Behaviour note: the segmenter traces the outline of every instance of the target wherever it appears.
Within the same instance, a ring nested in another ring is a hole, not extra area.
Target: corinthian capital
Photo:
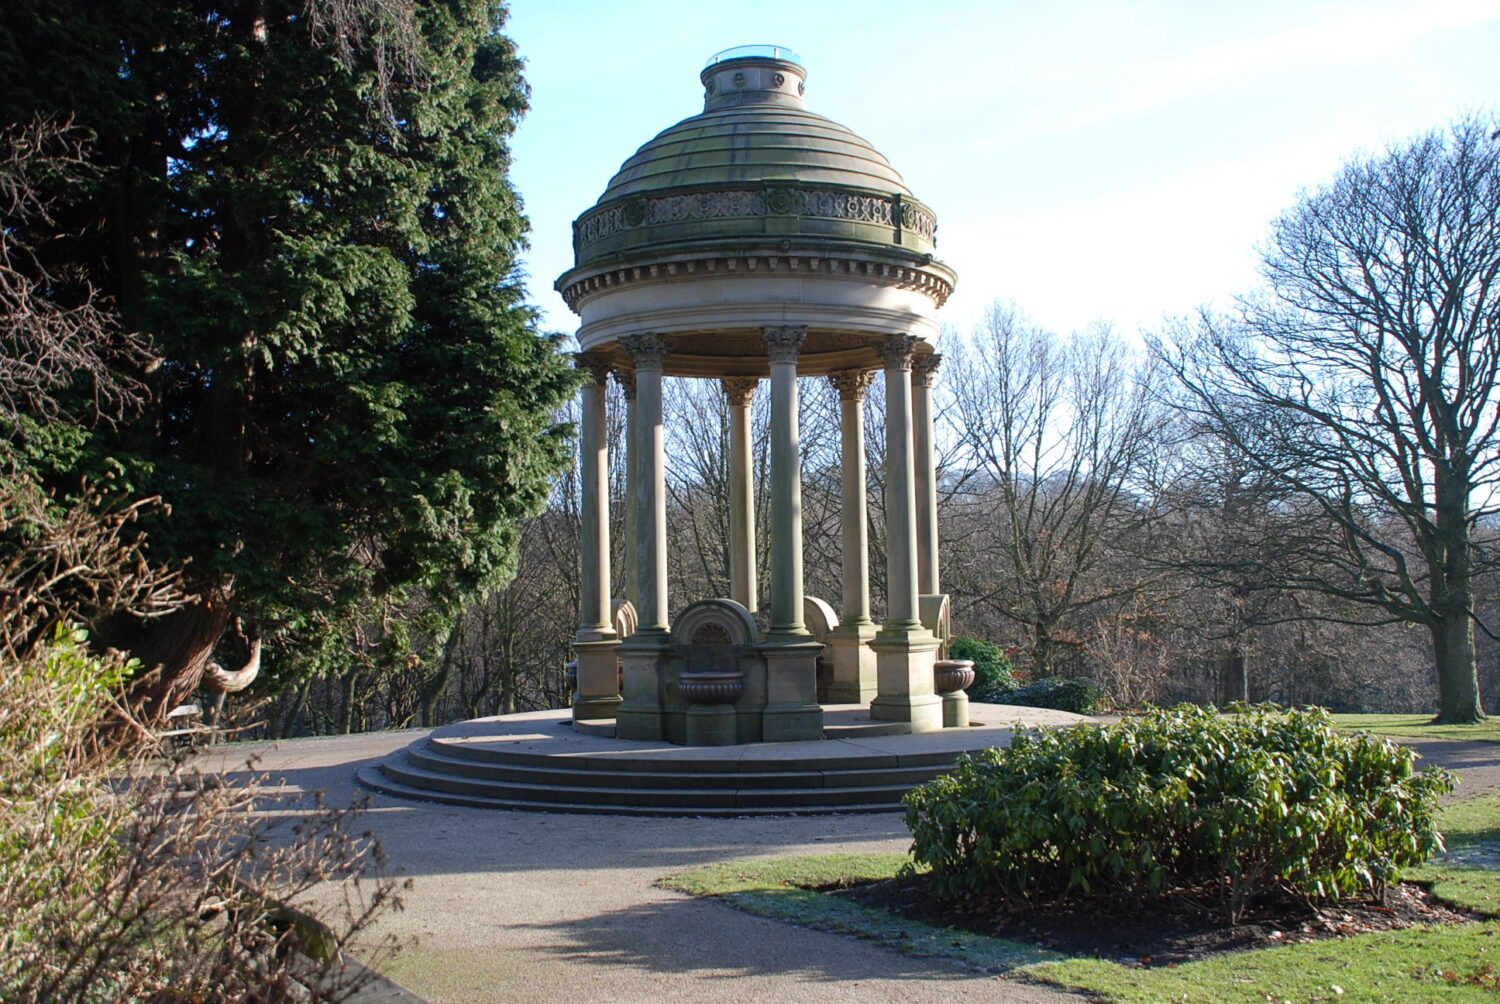
[[[581,352],[574,355],[576,368],[587,371],[591,374],[593,382],[596,386],[604,386],[611,371],[611,363],[609,357],[601,353]]]
[[[669,351],[666,341],[658,335],[647,333],[622,337],[618,340],[620,345],[632,357],[636,371],[647,370],[660,371],[663,367],[665,358]]]
[[[942,359],[941,353],[930,353],[925,355],[915,356],[912,361],[913,381],[915,385],[927,388],[931,387]]]
[[[828,374],[829,383],[837,390],[842,401],[862,402],[875,374],[869,370],[851,369]]]
[[[807,325],[786,325],[784,326],[767,326],[762,328],[762,335],[771,363],[796,362],[799,352],[806,338]]]
[[[734,407],[746,407],[750,405],[759,381],[757,377],[725,377],[720,380],[724,390],[729,404]]]
[[[636,380],[634,370],[614,369],[614,378],[621,388],[627,401],[634,401],[636,397]]]
[[[878,351],[887,369],[893,367],[903,370],[911,370],[913,352],[920,339],[911,335],[893,334],[886,336]]]

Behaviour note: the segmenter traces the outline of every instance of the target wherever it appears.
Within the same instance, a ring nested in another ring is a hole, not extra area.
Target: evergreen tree
[[[554,339],[540,335],[515,270],[526,224],[507,178],[507,142],[528,96],[513,45],[499,33],[505,10],[492,0],[312,0],[116,0],[13,0],[0,15],[0,122],[66,118],[91,137],[96,172],[66,186],[50,229],[30,236],[41,262],[77,264],[153,351],[141,374],[152,394],[141,414],[38,449],[41,424],[8,430],[44,453],[54,479],[110,470],[129,493],[163,496],[170,522],[148,528],[152,559],[184,564],[194,602],[167,619],[114,625],[114,640],[165,671],[161,702],[194,687],[226,635],[273,636],[305,659],[336,648],[340,623],[421,589],[442,612],[512,573],[517,521],[542,505],[550,480],[567,461],[567,429],[552,418],[576,382]],[[349,12],[365,13],[369,35],[349,45]]]

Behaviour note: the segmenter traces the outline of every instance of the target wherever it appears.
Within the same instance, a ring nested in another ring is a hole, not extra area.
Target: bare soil
[[[1126,909],[1096,902],[1054,905],[1019,911],[998,906],[949,904],[935,895],[929,875],[919,875],[825,891],[910,920],[1030,943],[1069,955],[1102,958],[1137,967],[1173,965],[1210,956],[1274,946],[1428,924],[1458,923],[1478,919],[1478,915],[1443,903],[1418,884],[1403,883],[1388,890],[1384,903],[1347,901],[1315,909],[1299,902],[1256,903],[1237,924],[1227,924],[1213,905],[1184,894],[1170,895],[1143,908]]]

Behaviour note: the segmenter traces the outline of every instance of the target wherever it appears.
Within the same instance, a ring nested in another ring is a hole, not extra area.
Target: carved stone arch
[[[638,626],[638,615],[634,605],[627,599],[617,598],[612,601],[612,608],[611,621],[618,638],[622,640],[634,634]]]
[[[695,635],[701,629],[710,625],[716,626],[722,630],[727,640],[714,643],[748,647],[756,643],[758,630],[754,617],[744,606],[730,599],[721,598],[698,601],[688,606],[675,620],[672,631],[679,644],[695,644]]]
[[[827,637],[840,623],[838,614],[829,603],[813,596],[804,596],[803,611],[804,624],[817,642],[824,643]]]

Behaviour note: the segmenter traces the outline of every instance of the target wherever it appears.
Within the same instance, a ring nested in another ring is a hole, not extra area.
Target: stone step
[[[586,762],[572,763],[568,758],[556,757],[546,767],[485,761],[449,755],[442,749],[415,743],[405,751],[411,764],[442,774],[505,781],[514,781],[570,787],[602,787],[696,789],[760,789],[835,788],[868,786],[913,786],[929,780],[948,769],[951,764],[910,767],[878,766],[860,769],[711,772],[590,770]]]
[[[899,753],[864,751],[807,758],[726,754],[730,751],[743,751],[743,747],[716,748],[724,752],[687,753],[688,747],[678,747],[646,752],[541,753],[515,749],[508,744],[463,738],[434,736],[429,741],[434,750],[455,758],[538,767],[555,767],[564,762],[591,771],[608,771],[657,773],[769,773],[806,771],[811,761],[821,770],[855,770],[879,768],[951,767],[958,751],[915,750]],[[765,744],[754,748],[770,750],[787,744]]]
[[[822,806],[706,808],[663,807],[529,801],[521,799],[438,791],[394,781],[379,768],[366,766],[356,772],[358,783],[371,791],[412,800],[480,808],[574,814],[589,814],[670,817],[696,816],[720,818],[755,816],[805,815],[839,813],[871,813],[899,811],[899,806],[888,803],[848,804],[833,808]]]
[[[702,789],[674,787],[559,787],[547,782],[486,779],[448,773],[419,766],[402,751],[387,758],[380,766],[385,776],[408,786],[443,792],[542,803],[584,804],[602,806],[674,807],[680,809],[713,809],[821,806],[834,807],[847,804],[882,803],[895,806],[912,784],[861,784],[850,787],[761,788],[751,787]]]

